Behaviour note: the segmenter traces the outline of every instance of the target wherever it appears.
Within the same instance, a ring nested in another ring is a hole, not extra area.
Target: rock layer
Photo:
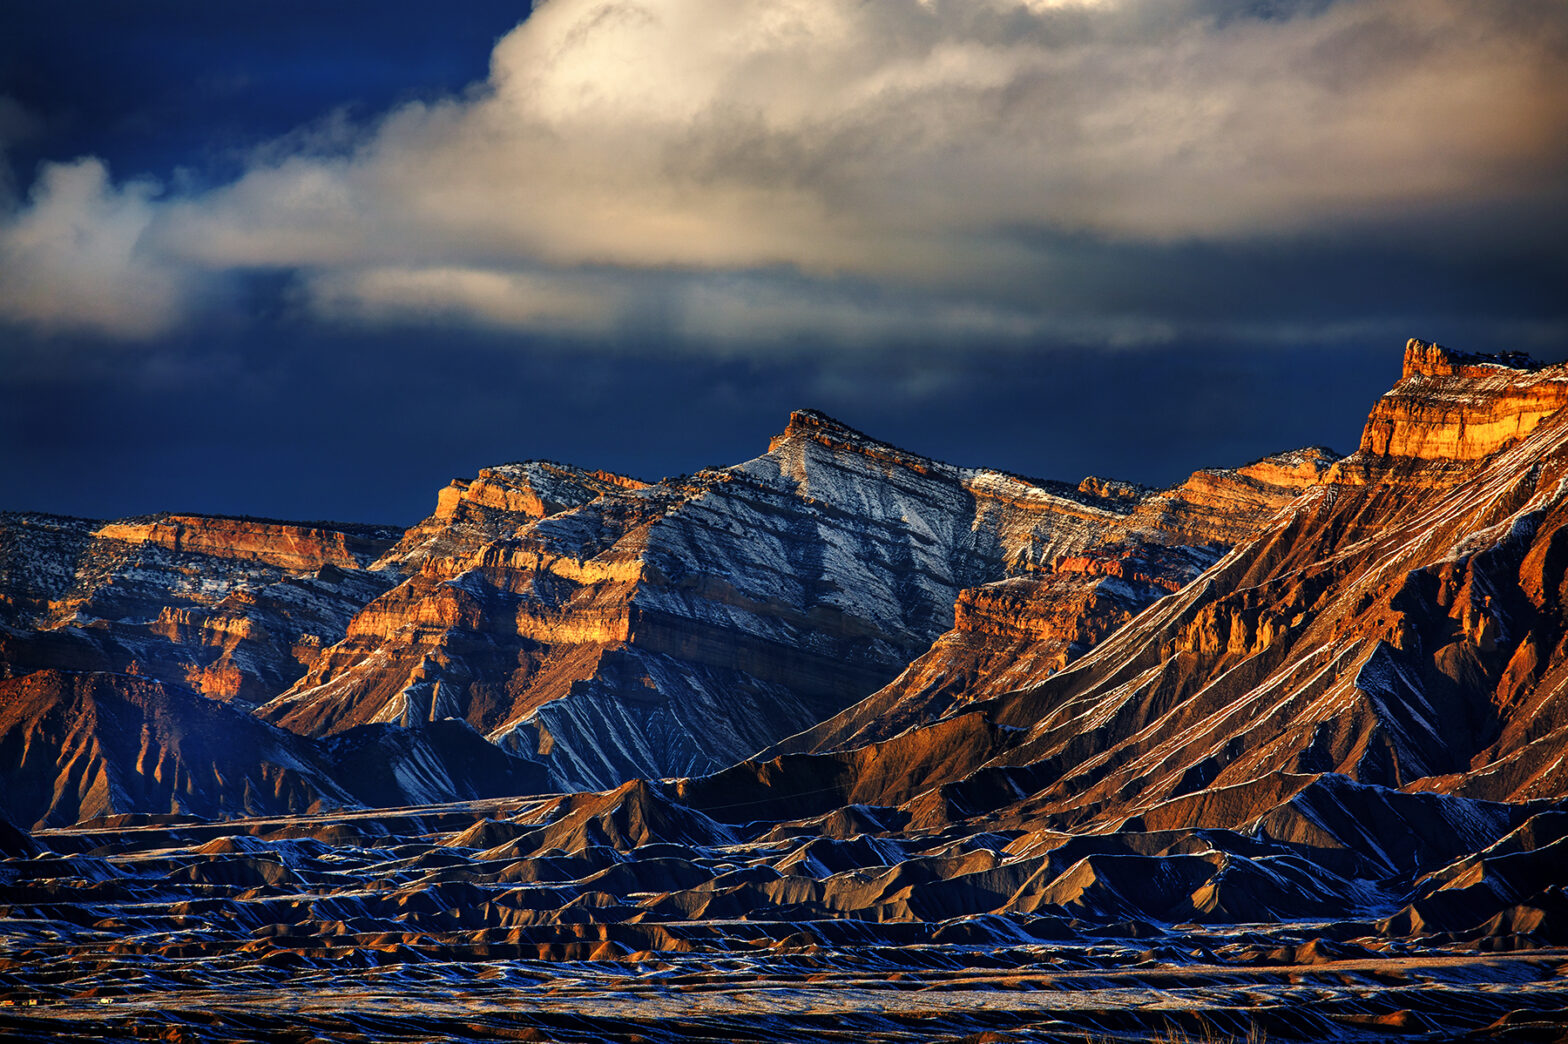
[[[1568,784],[1568,620],[1564,614],[1564,524],[1568,522],[1568,410],[1537,418],[1541,402],[1557,401],[1568,387],[1568,368],[1467,361],[1452,373],[1432,374],[1431,350],[1414,344],[1412,371],[1372,413],[1369,430],[1393,415],[1433,425],[1390,441],[1369,435],[1357,453],[1332,469],[1332,482],[1307,491],[1257,537],[1231,551],[1189,586],[1151,606],[1061,673],[978,701],[937,702],[924,723],[853,710],[770,761],[755,762],[692,785],[763,802],[811,792],[815,801],[904,805],[929,823],[961,819],[979,828],[1107,829],[1129,825],[1263,830],[1284,815],[1282,781],[1326,774],[1409,793],[1432,791],[1514,803],[1562,797]],[[1489,429],[1517,431],[1482,459],[1444,458],[1442,448],[1466,445],[1440,433]],[[922,678],[966,669],[962,642],[944,640],[920,665]],[[1362,823],[1367,799],[1358,797],[1334,813],[1301,813],[1302,838],[1325,831],[1323,815]],[[1424,397],[1446,405],[1423,412],[1410,404]]]
[[[0,514],[0,677],[15,677],[48,668],[128,673],[160,679],[247,707],[263,702],[302,675],[323,649],[341,639],[352,615],[396,580],[395,570],[371,568],[376,558],[390,547],[398,532],[380,527],[282,523],[248,519],[168,515],[106,523],[44,515]]]
[[[800,410],[761,458],[652,485],[538,464],[492,470],[443,492],[437,510],[383,560],[418,573],[368,606],[298,683],[263,709],[268,719],[305,734],[326,735],[364,722],[462,717],[508,749],[541,762],[559,787],[606,786],[629,778],[712,771],[839,712],[891,679],[952,623],[961,592],[1010,575],[1036,578],[1036,593],[1059,604],[1054,661],[1059,666],[1191,573],[1205,552],[1163,553],[1157,547],[1227,543],[1254,530],[1333,462],[1327,451],[1302,451],[1233,471],[1204,471],[1176,489],[1156,492],[1092,481],[1079,488],[952,466],[881,443],[819,413]],[[1072,574],[1074,557],[1114,542],[1152,548],[1140,561],[1161,576],[1127,585],[1107,572],[1087,583],[1037,581]]]

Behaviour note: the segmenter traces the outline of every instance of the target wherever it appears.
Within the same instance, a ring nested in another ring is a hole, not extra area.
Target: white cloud
[[[310,304],[318,313],[340,319],[395,318],[410,321],[440,322],[455,319],[476,319],[492,325],[568,331],[607,330],[621,302],[616,286],[603,280],[551,273],[537,274],[453,267],[425,268],[390,267],[324,272],[308,285]]]
[[[335,133],[333,149],[265,149],[247,175],[221,190],[160,205],[135,184],[116,190],[99,180],[73,198],[119,228],[53,250],[28,278],[39,301],[31,318],[66,317],[97,277],[120,286],[142,227],[141,252],[211,269],[297,268],[315,305],[336,316],[468,315],[486,323],[599,331],[613,327],[642,291],[614,283],[650,272],[790,274],[825,283],[851,279],[901,295],[935,294],[957,326],[1028,329],[1055,321],[1050,259],[1024,244],[1019,230],[1153,242],[1331,234],[1390,219],[1443,221],[1451,212],[1508,206],[1542,214],[1565,203],[1568,8],[1507,0],[1347,0],[1271,6],[1267,17],[1223,0],[550,0],[495,46],[488,82],[460,99],[401,107],[361,137]],[[674,280],[677,320],[702,337],[747,327],[740,314],[791,318],[750,289],[743,301],[700,281]],[[876,309],[775,287],[774,298],[819,310],[794,325],[862,331]],[[60,221],[64,189],[49,183],[13,227]],[[981,291],[1015,286],[1014,302],[996,312]],[[135,327],[134,294],[114,293],[119,312]],[[162,300],[177,304],[171,277]]]
[[[184,311],[195,275],[178,263],[142,250],[139,241],[155,215],[155,184],[134,181],[115,188],[103,163],[88,157],[69,164],[46,164],[33,187],[28,206],[0,225],[0,316],[50,328],[83,328],[138,338],[166,330]]]

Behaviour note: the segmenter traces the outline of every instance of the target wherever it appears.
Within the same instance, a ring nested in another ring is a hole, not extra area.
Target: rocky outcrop
[[[1327,466],[1327,451],[1305,451],[1231,472],[1203,471],[1174,491],[1152,491],[1097,480],[1078,487],[945,464],[887,445],[814,411],[797,411],[761,458],[652,485],[540,463],[492,469],[442,492],[435,514],[414,528],[383,560],[414,575],[367,606],[296,684],[262,710],[267,719],[305,734],[328,735],[360,724],[460,717],[508,749],[544,764],[559,787],[609,786],[631,778],[712,771],[831,716],[891,680],[971,605],[997,604],[997,596],[960,594],[1007,576],[1048,603],[1055,664],[1077,655],[1149,601],[1185,581],[1211,551],[1161,552],[1173,545],[1207,546],[1253,530]],[[1079,557],[1117,543],[1151,549],[1139,561],[1159,577],[1077,573]]]
[[[855,707],[804,743],[690,786],[700,806],[711,784],[733,800],[900,805],[920,823],[965,822],[972,829],[1222,828],[1255,832],[1289,821],[1313,826],[1281,836],[1331,849],[1330,834],[1372,860],[1389,856],[1366,848],[1372,791],[1325,790],[1307,812],[1286,781],[1338,777],[1385,791],[1514,803],[1563,797],[1568,781],[1568,617],[1564,616],[1563,526],[1568,523],[1568,410],[1536,417],[1568,379],[1568,367],[1508,366],[1485,360],[1436,376],[1417,367],[1373,411],[1369,429],[1391,416],[1429,418],[1430,432],[1412,430],[1401,445],[1430,447],[1418,461],[1369,436],[1358,453],[1330,469],[1331,481],[1307,490],[1253,539],[1229,552],[1191,584],[1144,610],[1082,657],[1043,681],[1004,684],[987,699],[934,701],[934,718],[880,717]],[[1489,423],[1516,432],[1483,458],[1440,460],[1441,432],[1475,431]],[[944,639],[918,666],[923,680],[964,672],[972,662],[962,642]],[[1471,809],[1437,831],[1481,821]],[[1414,404],[1429,394],[1444,406],[1426,411]],[[1509,812],[1482,833],[1505,828]]]
[[[838,714],[772,747],[767,754],[852,747],[895,735],[909,727],[948,715],[960,706],[1031,685],[1061,669],[1114,632],[1149,605],[1190,582],[1221,555],[1218,547],[1127,543],[1107,545],[1056,558],[1043,569],[961,591],[955,606],[954,626],[883,689]]]
[[[372,565],[392,544],[398,531],[366,526],[297,525],[259,520],[171,515],[106,523],[52,516],[11,514],[0,517],[0,677],[14,677],[49,668],[133,674],[162,680],[247,707],[266,700],[300,676],[322,650],[341,639],[352,616],[397,579],[396,570]]]
[[[0,677],[18,677],[40,669],[124,672],[163,680],[248,707],[273,696],[302,674],[323,648],[339,641],[354,613],[395,582],[397,571],[372,565],[392,544],[398,531],[375,527],[282,524],[265,520],[190,516],[161,516],[103,524],[54,516],[5,514],[0,525]]]
[[[1568,403],[1568,380],[1555,368],[1544,368],[1521,353],[1482,355],[1453,352],[1439,345],[1412,339],[1406,347],[1402,381],[1376,404],[1363,433],[1358,459],[1344,469],[1342,481],[1357,477],[1368,480],[1385,471],[1392,458],[1405,466],[1425,465],[1436,472],[1431,481],[1460,480],[1465,464],[1488,456],[1528,436],[1541,423]]]
[[[403,572],[413,572],[428,564],[438,570],[445,564],[457,564],[490,542],[504,538],[529,522],[585,505],[607,492],[645,488],[646,482],[603,471],[589,471],[545,461],[530,461],[482,469],[474,480],[455,479],[438,493],[435,514],[408,530],[386,555],[382,564],[395,566]]]
[[[341,569],[364,568],[386,549],[385,536],[372,530],[347,531],[337,528],[208,516],[166,515],[146,521],[107,523],[96,530],[93,537],[136,545],[151,545],[165,550],[271,566],[292,573],[316,571],[328,565]]]
[[[776,745],[769,753],[831,749],[892,736],[913,724],[952,713],[957,707],[1031,685],[1059,670],[1116,631],[1152,603],[1182,588],[1216,561],[1232,543],[1258,533],[1302,493],[1324,482],[1339,458],[1331,450],[1315,447],[1270,456],[1238,469],[1205,469],[1170,490],[1153,490],[1089,478],[1079,490],[1119,506],[1125,513],[1103,523],[1082,549],[1056,554],[1023,574],[960,592],[953,626],[889,685],[860,703]]]

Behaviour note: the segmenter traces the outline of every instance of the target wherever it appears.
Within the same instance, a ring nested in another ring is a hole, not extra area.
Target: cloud
[[[876,303],[914,301],[958,330],[1034,332],[1058,324],[1157,327],[1163,319],[1064,300],[1073,237],[1112,243],[1248,243],[1273,237],[1315,239],[1438,228],[1528,237],[1568,202],[1568,93],[1560,89],[1568,47],[1568,7],[1515,0],[1307,0],[1258,5],[1231,0],[860,0],[549,0],[495,46],[488,80],[457,99],[404,105],[361,134],[263,149],[243,177],[214,191],[160,203],[134,183],[116,190],[88,165],[55,169],[8,231],[69,221],[66,211],[110,216],[113,229],[51,248],[27,278],[40,304],[5,294],[0,307],[35,320],[70,317],[98,278],[110,289],[161,271],[125,264],[133,250],[164,261],[165,286],[138,312],[134,294],[112,292],[102,321],[147,330],[158,307],[178,311],[177,270],[281,269],[299,273],[306,302],[337,318],[471,317],[484,323],[602,334],[638,313],[652,286],[667,288],[669,321],[700,341],[778,326],[899,337],[909,323]],[[865,301],[847,301],[838,287],[873,288]]]
[[[386,316],[414,322],[437,322],[468,318],[499,326],[512,326],[543,330],[593,330],[607,327],[619,303],[616,287],[594,280],[549,273],[537,274],[454,267],[424,268],[383,267],[323,273],[307,286],[311,306],[320,314],[351,321]]]
[[[98,159],[86,158],[73,163],[45,165],[36,180],[27,206],[0,224],[0,316],[45,328],[86,329],[120,336],[145,337],[165,331],[185,313],[200,274],[175,261],[142,249],[141,238],[156,214],[156,184],[137,180],[115,187],[106,168]]]

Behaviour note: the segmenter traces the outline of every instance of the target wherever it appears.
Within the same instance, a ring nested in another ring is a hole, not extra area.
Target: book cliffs
[[[608,1041],[650,1028],[691,1036],[826,1039],[836,1033],[705,997],[702,1016],[603,1012],[603,998],[667,973],[675,1004],[718,966],[780,996],[828,976],[864,1032],[1031,1039],[1047,1021],[1063,1039],[1265,1029],[1274,1039],[1359,1040],[1404,1030],[1502,1040],[1561,1030],[1568,797],[1568,368],[1409,342],[1399,382],[1374,405],[1355,453],[1299,449],[1155,490],[1097,477],[1064,484],[941,463],[880,442],[815,411],[797,411],[761,457],[654,484],[544,461],[498,466],[441,490],[434,514],[407,530],[171,515],[106,523],[16,513],[0,517],[0,847],[0,917],[23,956],[0,958],[0,973],[67,1002],[177,973],[228,999],[184,1028],[196,1039],[258,1039],[287,1030],[271,1007],[281,994],[398,996],[408,1018],[321,1006],[296,1015],[316,1031],[412,1040],[505,1022],[506,1032]],[[492,1012],[456,987],[560,963],[571,962],[584,994],[552,986],[547,1005]],[[128,1036],[116,1013],[63,1011],[49,1027]],[[1166,993],[1194,986],[1177,1025]],[[1010,987],[972,1005],[975,982]],[[258,968],[269,992],[250,1002]]]
[[[1074,487],[939,463],[878,442],[814,411],[798,411],[761,458],[655,484],[540,461],[496,467],[441,490],[435,514],[402,533],[171,516],[101,525],[29,516],[7,517],[14,628],[5,633],[7,674],[51,667],[149,676],[240,705],[301,736],[327,737],[368,723],[414,724],[458,717],[516,756],[539,763],[557,788],[612,786],[626,779],[711,772],[833,716],[889,682],[955,622],[998,612],[1012,590],[1056,607],[1043,669],[1056,669],[1149,602],[1173,589],[1322,475],[1333,456],[1319,449],[1284,455],[1233,471],[1207,470],[1171,490],[1151,491],[1091,478]]]
[[[872,741],[1036,685],[1072,664],[1078,680],[1101,663],[1158,660],[1161,677],[1188,684],[1278,655],[1318,615],[1328,572],[1382,576],[1394,567],[1374,555],[1412,552],[1404,538],[1473,525],[1473,482],[1513,467],[1524,443],[1563,406],[1568,381],[1518,355],[1480,357],[1412,339],[1398,385],[1374,405],[1357,453],[1343,460],[1321,447],[1286,452],[1234,469],[1202,469],[1174,488],[1153,490],[1093,477],[1072,485],[949,465],[885,444],[815,411],[797,411],[759,458],[656,483],[542,461],[492,467],[440,490],[434,514],[407,530],[171,515],[106,523],[23,515],[4,515],[1,671],[16,678],[47,669],[143,677],[224,702],[300,736],[322,740],[372,723],[408,727],[455,718],[541,772],[553,789],[611,787],[628,779],[709,774],[765,749],[802,752]],[[1507,594],[1449,575],[1435,594],[1496,658]],[[1396,592],[1358,593],[1367,606],[1327,614],[1361,644],[1382,641],[1399,654],[1412,637],[1392,625]],[[1503,683],[1482,672],[1500,702],[1512,700],[1552,652],[1531,632]],[[1386,745],[1392,784],[1456,763],[1414,751],[1424,739]],[[1157,619],[1139,615],[1162,598],[1164,614],[1194,604],[1154,645],[1128,646]],[[1411,517],[1439,491],[1464,485],[1442,522]],[[1344,648],[1341,636],[1315,633],[1315,648]],[[1234,548],[1267,542],[1239,568]],[[1079,659],[1115,634],[1119,642],[1089,662]],[[1551,455],[1533,441],[1530,475]],[[1471,668],[1445,662],[1450,681]],[[1535,602],[1552,597],[1534,580]]]

